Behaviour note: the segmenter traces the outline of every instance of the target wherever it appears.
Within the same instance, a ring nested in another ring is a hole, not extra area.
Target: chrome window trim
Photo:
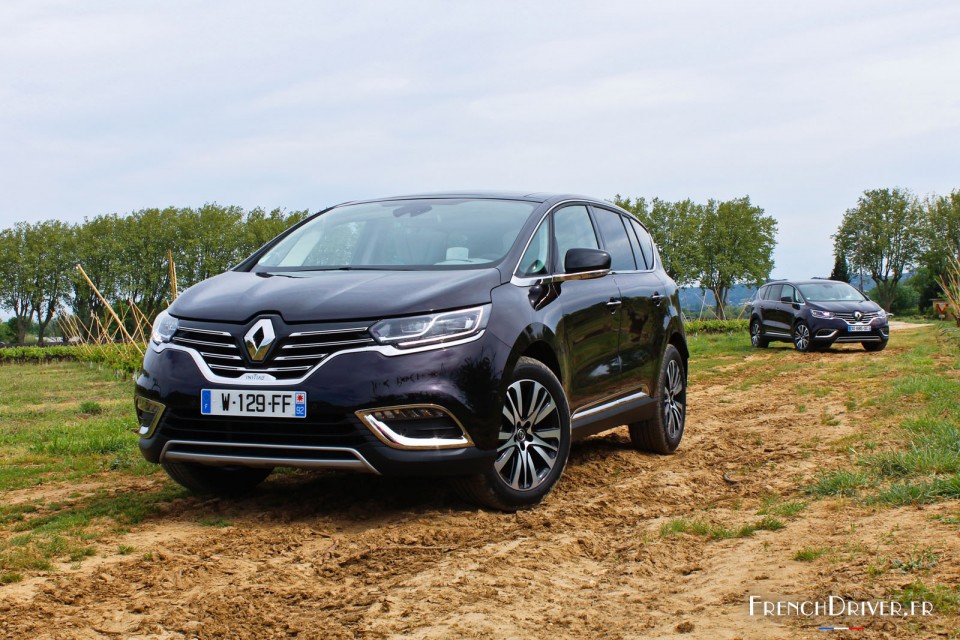
[[[359,410],[354,413],[357,417],[378,439],[391,448],[406,450],[432,450],[473,447],[474,443],[460,421],[447,409],[439,405],[426,403],[422,404],[400,405]],[[373,417],[371,413],[393,410],[410,409],[427,408],[442,412],[454,422],[461,432],[461,437],[457,439],[439,438],[410,438],[397,433],[386,423]]]
[[[334,352],[308,371],[301,378],[286,380],[261,380],[226,377],[216,375],[203,360],[198,351],[184,346],[166,342],[159,345],[151,343],[151,349],[158,354],[168,349],[185,353],[191,356],[201,373],[207,381],[218,384],[249,386],[289,386],[301,384],[328,362],[341,355],[373,351],[388,357],[392,357],[463,345],[480,339],[486,333],[484,329],[474,335],[463,339],[403,349],[388,345],[373,345]],[[268,373],[266,370],[246,370],[249,374]]]
[[[598,271],[592,272],[583,272],[590,275],[578,274],[550,274],[542,276],[521,276],[517,275],[520,263],[534,237],[547,217],[558,209],[564,206],[580,204],[590,208],[594,207],[607,209],[621,216],[628,216],[628,223],[633,219],[649,234],[650,232],[643,223],[630,214],[618,208],[598,204],[578,199],[572,199],[559,202],[549,208],[540,218],[526,242],[521,252],[511,276],[510,283],[522,287],[560,282],[567,280],[586,279],[609,274],[620,274],[653,273],[660,267],[659,252],[651,237],[651,241],[654,248],[654,265],[651,269],[622,271],[606,270],[602,273]]]

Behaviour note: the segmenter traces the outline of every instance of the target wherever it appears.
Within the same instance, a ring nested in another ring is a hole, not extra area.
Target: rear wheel
[[[805,322],[801,321],[795,325],[793,332],[793,340],[796,350],[803,352],[809,352],[812,348],[812,342],[810,330],[808,326]]]
[[[203,494],[213,494],[225,496],[238,495],[249,492],[266,479],[273,470],[269,468],[225,467],[176,462],[165,462],[160,464],[171,478],[180,485],[196,493]]]
[[[629,424],[629,431],[631,440],[635,447],[641,450],[661,454],[671,453],[678,447],[685,428],[686,378],[683,360],[678,350],[672,345],[668,345],[664,357],[658,382],[657,412],[653,417],[645,421]]]
[[[754,348],[767,348],[770,341],[762,336],[762,328],[758,319],[753,319],[750,326],[751,343]]]
[[[879,342],[866,342],[862,343],[864,349],[869,352],[875,352],[882,351],[886,346],[888,341],[884,340]]]
[[[464,498],[500,510],[513,511],[537,504],[550,492],[561,475],[568,458],[571,440],[569,410],[562,387],[553,372],[539,361],[524,357],[519,362],[513,374],[504,402],[498,439],[497,454],[489,469],[480,474],[456,479],[455,486]]]

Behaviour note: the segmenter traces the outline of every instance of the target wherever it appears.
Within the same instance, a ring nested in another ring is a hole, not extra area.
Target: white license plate
[[[868,332],[873,328],[869,325],[848,325],[848,332]]]
[[[218,389],[202,389],[201,394],[201,414],[206,415],[238,416],[306,418],[306,393],[302,391],[261,391]]]

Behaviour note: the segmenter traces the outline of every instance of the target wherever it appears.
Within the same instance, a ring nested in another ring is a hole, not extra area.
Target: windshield
[[[477,268],[499,262],[514,243],[521,228],[537,204],[523,201],[467,199],[424,199],[378,202],[337,207],[319,216],[297,229],[264,254],[253,269],[260,272],[327,270],[334,269],[410,269]]]
[[[823,302],[830,301],[863,301],[867,299],[855,288],[848,284],[840,282],[824,282],[820,283],[811,283],[797,285],[806,300]]]

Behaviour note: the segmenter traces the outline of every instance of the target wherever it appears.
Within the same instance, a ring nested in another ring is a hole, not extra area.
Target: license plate
[[[201,394],[201,415],[306,418],[306,393],[302,391],[262,391],[215,389],[202,389]]]
[[[848,325],[848,332],[868,332],[873,328],[869,325]]]

